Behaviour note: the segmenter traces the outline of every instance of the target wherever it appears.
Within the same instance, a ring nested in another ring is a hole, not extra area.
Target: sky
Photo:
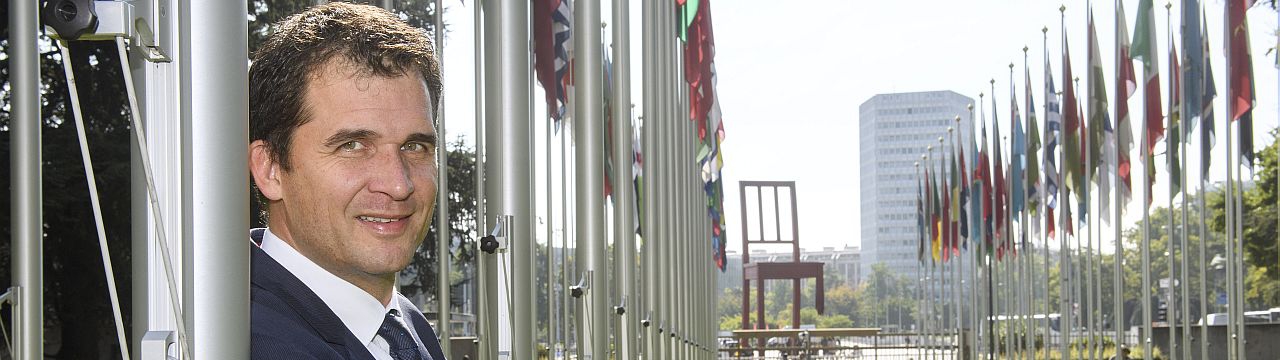
[[[741,250],[737,183],[742,180],[796,180],[801,246],[805,248],[860,246],[858,106],[878,93],[951,90],[978,100],[979,92],[991,97],[990,80],[994,78],[1003,128],[1008,126],[1009,63],[1015,63],[1014,83],[1022,93],[1024,46],[1031,48],[1027,56],[1038,115],[1043,119],[1043,80],[1046,39],[1053,76],[1061,88],[1061,48],[1064,23],[1071,51],[1073,73],[1083,78],[1086,69],[1087,3],[1070,1],[1064,14],[1058,11],[1063,2],[998,0],[984,1],[873,1],[813,0],[789,7],[765,0],[720,0],[712,3],[718,96],[723,113],[726,137],[723,143],[726,226],[729,250]],[[470,144],[475,126],[473,2],[446,2],[445,22],[449,25],[444,48],[445,118],[448,139],[462,134]],[[1266,52],[1276,44],[1277,13],[1261,5],[1249,11],[1257,95],[1254,142],[1258,149],[1273,142],[1270,130],[1277,127],[1277,74],[1274,55]],[[1216,101],[1219,124],[1224,123],[1226,83],[1221,0],[1205,2],[1210,49],[1219,95]],[[1098,2],[1093,5],[1109,100],[1114,98],[1115,2]],[[631,1],[633,102],[636,116],[642,116],[640,30],[640,1]],[[537,122],[535,128],[536,206],[540,219],[546,219],[545,123]],[[1168,41],[1165,3],[1157,1],[1155,14],[1162,84],[1168,85]],[[1220,124],[1211,180],[1225,180],[1226,138]],[[1154,195],[1156,206],[1168,203],[1166,170],[1161,166]],[[559,180],[553,180],[552,230],[564,227],[559,215]],[[1139,1],[1127,0],[1123,4],[1131,41]],[[1132,201],[1122,222],[1131,227],[1141,218],[1141,203]],[[1141,118],[1142,89],[1129,98],[1133,119]],[[559,175],[559,140],[553,140],[552,173]],[[534,90],[535,114],[544,114],[541,88]],[[1198,152],[1190,151],[1189,169],[1198,169]],[[1136,199],[1143,179],[1141,170],[1134,177]],[[607,0],[601,17],[608,23],[612,14]],[[1179,22],[1179,3],[1172,7],[1175,25]],[[1142,82],[1141,64],[1134,62],[1140,87]],[[1111,235],[1111,228],[1104,224],[1098,231]],[[539,239],[545,236],[545,225],[539,225]],[[1135,143],[1142,129],[1134,127]],[[1131,158],[1139,157],[1136,144]]]

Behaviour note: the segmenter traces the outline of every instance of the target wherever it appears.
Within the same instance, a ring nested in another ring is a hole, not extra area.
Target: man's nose
[[[397,146],[385,151],[381,151],[370,161],[374,162],[370,167],[370,175],[369,191],[386,194],[394,200],[405,200],[415,191],[414,184],[411,178],[411,171],[410,166]]]

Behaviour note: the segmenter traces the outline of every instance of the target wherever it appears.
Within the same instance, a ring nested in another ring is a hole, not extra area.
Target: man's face
[[[332,60],[310,79],[304,96],[310,119],[294,131],[289,155],[291,170],[284,171],[274,164],[272,168],[279,185],[278,197],[269,210],[272,229],[300,252],[329,271],[362,287],[364,281],[384,281],[407,266],[414,252],[424,239],[435,201],[437,168],[434,158],[436,142],[426,84],[415,71],[392,79],[360,72],[342,60]]]

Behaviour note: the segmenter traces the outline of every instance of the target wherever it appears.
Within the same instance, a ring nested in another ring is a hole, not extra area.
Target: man
[[[421,30],[411,27],[389,12],[369,6],[330,2],[283,20],[255,54],[250,73],[250,171],[266,210],[268,228],[251,230],[251,333],[251,352],[254,359],[444,359],[434,332],[419,309],[394,289],[396,273],[406,267],[426,234],[435,199],[436,176],[434,119],[442,85],[433,46]]]

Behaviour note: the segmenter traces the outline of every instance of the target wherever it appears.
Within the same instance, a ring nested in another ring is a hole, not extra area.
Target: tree
[[[852,312],[856,317],[852,321],[859,326],[878,327],[892,323],[897,323],[900,314],[903,327],[909,327],[916,322],[916,296],[911,281],[897,274],[892,274],[884,264],[876,264],[872,266],[872,271],[863,283],[853,294],[856,311]]]
[[[1246,286],[1246,305],[1252,308],[1270,307],[1280,305],[1280,274],[1280,248],[1277,243],[1277,228],[1280,217],[1278,211],[1280,200],[1277,196],[1277,171],[1280,167],[1277,161],[1277,141],[1256,153],[1258,161],[1250,177],[1245,178],[1246,183],[1243,202],[1243,237],[1245,256],[1245,262],[1250,266],[1246,278],[1249,282]],[[1225,201],[1210,203],[1214,213],[1209,225],[1217,232],[1225,231]],[[1280,132],[1272,130],[1273,136],[1280,136]],[[1252,180],[1252,187],[1247,183]]]

